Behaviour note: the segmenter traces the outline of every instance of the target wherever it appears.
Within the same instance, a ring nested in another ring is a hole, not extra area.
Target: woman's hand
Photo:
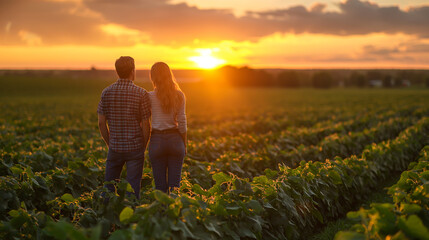
[[[187,153],[187,144],[188,146],[187,141],[187,133],[185,132],[186,133],[182,133],[180,134],[183,140],[185,149],[185,156]]]

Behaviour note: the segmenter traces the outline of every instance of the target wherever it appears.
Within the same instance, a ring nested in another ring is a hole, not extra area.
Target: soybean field
[[[235,88],[200,82],[179,84],[187,97],[188,135],[189,139],[188,152],[184,162],[180,189],[168,195],[155,190],[149,161],[146,156],[142,181],[141,200],[125,193],[132,188],[124,179],[117,183],[117,193],[108,193],[110,200],[106,205],[102,199],[105,162],[108,150],[98,132],[96,107],[103,89],[116,79],[74,79],[47,77],[1,76],[0,81],[0,239],[305,239],[320,239],[319,234],[331,223],[348,218],[349,226],[337,229],[325,239],[429,239],[429,89],[331,89]],[[361,205],[384,188],[389,201]],[[152,91],[152,86],[148,83],[136,80],[136,84]]]

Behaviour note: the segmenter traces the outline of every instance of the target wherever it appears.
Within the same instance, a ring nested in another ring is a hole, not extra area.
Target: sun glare
[[[226,62],[224,61],[226,60],[215,58],[217,57],[212,56],[213,50],[211,49],[199,49],[196,51],[200,53],[200,56],[195,56],[189,57],[189,61],[190,60],[196,63],[196,65],[200,68],[207,69],[211,69],[216,67]]]

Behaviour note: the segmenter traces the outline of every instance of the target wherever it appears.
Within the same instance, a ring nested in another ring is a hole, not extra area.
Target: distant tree
[[[358,72],[353,72],[350,77],[350,78],[349,82],[351,86],[362,87],[364,87],[368,85],[366,77],[362,74]]]
[[[417,72],[415,75],[415,77],[411,79],[409,79],[410,83],[410,84],[417,85],[424,84],[425,82],[425,74],[422,72]]]
[[[429,76],[427,77],[426,77],[425,81],[426,87],[428,87],[429,89]]]
[[[403,87],[403,79],[399,76],[398,76],[394,78],[393,83],[393,87]]]
[[[401,86],[403,82],[404,81],[409,81],[415,84],[421,83],[422,81],[423,75],[415,70],[400,70],[397,72],[397,76],[401,79]]]
[[[242,86],[274,86],[274,79],[272,75],[263,70],[257,70],[246,67],[239,68],[231,66],[224,66],[218,70],[220,77],[225,81],[230,83],[231,85],[239,87]]]
[[[277,82],[279,86],[294,88],[299,87],[300,85],[299,79],[299,75],[296,71],[290,70],[286,71],[284,71],[280,73],[277,77]]]
[[[235,79],[239,77],[238,74],[238,68],[233,66],[227,65],[216,70],[216,74],[209,76],[215,78],[216,81],[220,81],[222,82],[229,83],[233,84],[231,79]]]
[[[382,83],[382,84],[384,88],[388,88],[392,87],[392,77],[391,75],[387,75],[385,76],[384,77]]]
[[[383,74],[379,71],[376,70],[372,70],[367,72],[367,79],[370,80],[382,80],[383,78]]]
[[[333,83],[333,79],[331,74],[329,72],[325,71],[315,72],[312,78],[312,81],[313,87],[318,88],[328,88],[332,87]]]

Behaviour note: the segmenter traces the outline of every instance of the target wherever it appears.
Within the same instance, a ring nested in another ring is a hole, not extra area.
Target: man
[[[140,189],[144,160],[144,154],[149,139],[150,131],[150,116],[151,116],[149,95],[146,90],[134,84],[135,74],[135,68],[134,59],[128,56],[123,56],[116,60],[115,66],[119,79],[113,84],[103,90],[97,111],[98,115],[98,123],[100,132],[109,149],[106,164],[105,181],[119,180],[124,163],[127,165],[127,180],[133,188],[136,197],[139,198]],[[105,185],[110,191],[115,192],[115,187],[111,184]]]

